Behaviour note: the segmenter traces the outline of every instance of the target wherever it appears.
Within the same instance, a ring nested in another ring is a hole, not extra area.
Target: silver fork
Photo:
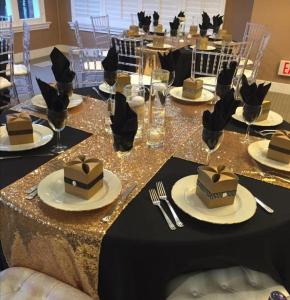
[[[162,207],[156,191],[155,189],[150,189],[149,191],[150,197],[152,201],[153,205],[158,206],[162,213],[168,225],[171,230],[175,230],[176,228],[175,226],[170,219]]]
[[[160,181],[156,183],[157,192],[160,199],[165,201],[167,204],[174,218],[175,222],[178,227],[183,227],[184,225],[180,220],[171,204],[170,203],[167,197],[165,189],[163,184],[162,181]]]

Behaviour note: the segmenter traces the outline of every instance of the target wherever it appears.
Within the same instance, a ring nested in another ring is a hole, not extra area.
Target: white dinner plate
[[[275,112],[270,110],[268,117],[266,120],[254,122],[252,125],[257,126],[265,127],[276,126],[282,123],[283,121],[283,119],[281,115]],[[235,114],[232,116],[234,119],[243,123],[245,123],[245,122],[243,118],[243,109],[242,107],[238,107],[236,110]]]
[[[0,151],[6,151],[10,152],[19,151],[31,150],[32,149],[37,148],[46,144],[53,138],[53,131],[49,128],[45,126],[37,124],[32,124],[33,128],[33,132],[34,142],[25,144],[13,145],[10,144],[8,134],[6,128],[6,126],[1,126],[0,129]]]
[[[283,171],[290,172],[290,163],[284,163],[274,160],[271,159],[267,157],[267,153],[269,145],[270,140],[261,140],[250,144],[248,147],[248,152],[251,157],[255,160],[263,165],[279,170]]]
[[[193,103],[207,102],[212,100],[214,96],[215,95],[211,92],[205,89],[202,90],[202,94],[201,97],[198,98],[193,100],[193,99],[186,98],[182,96],[183,88],[184,87],[175,87],[170,90],[170,95],[175,98],[183,102],[190,103],[192,104]]]
[[[108,94],[110,93],[110,89],[109,85],[105,82],[104,82],[99,85],[99,89],[103,92]],[[131,84],[139,84],[139,75],[137,74],[132,74],[130,75],[131,79]],[[143,84],[146,85],[150,85],[151,83],[151,76],[145,75],[143,75]]]
[[[198,79],[204,80],[203,81],[203,88],[208,90],[212,92],[214,92],[216,88],[216,77],[210,76],[208,77],[199,77]]]
[[[239,184],[237,188],[237,193],[233,204],[222,207],[209,209],[205,205],[196,194],[196,189],[197,175],[191,175],[178,180],[173,187],[171,193],[173,200],[178,207],[187,214],[199,220],[216,224],[234,224],[243,222],[251,218],[255,214],[256,208],[256,202],[254,196],[246,188]]]
[[[71,94],[73,95],[70,97],[69,96],[70,102],[68,106],[69,109],[80,105],[83,101],[83,96],[75,94]],[[31,100],[31,103],[36,106],[43,108],[47,108],[47,106],[43,97],[41,94],[37,94],[39,95],[35,95]]]
[[[218,46],[222,46],[223,41],[221,40],[217,40],[219,41],[214,41],[213,43]],[[232,41],[228,44],[233,45],[235,45],[237,43]]]
[[[217,48],[211,45],[208,45],[206,50],[198,49],[200,51],[212,51],[216,49]],[[191,47],[190,45],[190,48],[195,49],[196,45],[192,45]]]
[[[87,211],[97,209],[108,205],[115,201],[119,195],[121,191],[122,187],[121,182],[117,176],[111,172],[104,169],[103,186],[97,193],[87,200],[73,195],[65,192],[64,179],[64,169],[61,169],[52,173],[46,177],[39,183],[38,190],[38,195],[42,201],[49,206],[58,209],[66,211]]]
[[[153,43],[149,43],[145,46],[148,48],[156,50],[164,50],[171,49],[173,46],[169,44],[163,44],[163,47],[157,47],[153,46]]]

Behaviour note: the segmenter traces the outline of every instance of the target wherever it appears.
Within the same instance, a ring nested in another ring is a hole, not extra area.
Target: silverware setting
[[[136,188],[137,184],[135,181],[134,183],[129,186],[122,194],[119,200],[115,201],[115,202],[111,207],[110,211],[108,212],[107,212],[106,216],[105,216],[100,220],[105,223],[109,222],[114,211],[117,205],[125,201],[131,192]]]
[[[34,185],[36,186],[32,186],[32,187],[27,189],[26,191],[25,189],[25,195],[26,193],[25,199],[31,200],[35,198],[37,196],[38,192],[38,185]]]
[[[47,111],[46,108],[43,108],[31,105],[22,105],[21,108],[27,110],[34,112],[45,114],[46,114]]]
[[[174,224],[173,224],[171,220],[168,216],[166,212],[164,210],[161,205],[160,200],[157,193],[155,189],[150,189],[149,192],[150,197],[153,204],[154,205],[158,207],[162,213],[168,225],[171,230],[176,230],[176,228]]]
[[[157,193],[160,199],[165,201],[171,212],[175,221],[176,225],[179,227],[183,227],[184,225],[180,220],[171,204],[170,203],[167,197],[167,195],[163,184],[162,181],[159,181],[156,183]]]
[[[260,135],[264,137],[267,137],[274,134],[276,131],[277,130],[265,130],[257,131],[259,130],[254,130],[255,133]]]
[[[0,160],[13,159],[25,158],[36,157],[44,157],[53,156],[56,154],[49,152],[47,153],[36,154],[24,155],[16,155],[4,156],[0,156]]]
[[[255,196],[256,203],[262,207],[265,211],[272,214],[273,212],[274,214],[274,210],[259,199],[256,197]]]

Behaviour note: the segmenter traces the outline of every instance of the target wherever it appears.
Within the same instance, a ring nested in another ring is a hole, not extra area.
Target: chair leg
[[[35,95],[34,92],[32,79],[30,71],[27,75],[27,80],[29,92],[29,97],[31,98]]]
[[[20,103],[17,90],[14,80],[13,78],[12,88],[13,96],[17,103],[18,105]]]

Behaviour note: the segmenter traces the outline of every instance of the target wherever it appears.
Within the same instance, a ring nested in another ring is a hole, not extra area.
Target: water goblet
[[[209,165],[210,159],[211,154],[217,150],[220,146],[222,142],[224,134],[223,130],[217,131],[206,129],[208,128],[203,128],[202,137],[202,139],[205,144],[207,148],[206,147],[207,156],[206,161],[206,165]]]
[[[57,135],[56,144],[51,150],[51,152],[58,154],[63,152],[67,149],[67,145],[62,145],[60,139],[60,132],[65,128],[68,115],[68,111],[67,110],[61,111],[56,111],[48,109],[47,113],[48,121],[49,124],[53,130],[54,131],[55,131]]]
[[[243,141],[241,142],[248,144],[250,141],[250,127],[257,119],[260,116],[261,112],[261,105],[251,105],[244,103],[243,110],[243,118],[247,125],[247,128],[245,136]]]

